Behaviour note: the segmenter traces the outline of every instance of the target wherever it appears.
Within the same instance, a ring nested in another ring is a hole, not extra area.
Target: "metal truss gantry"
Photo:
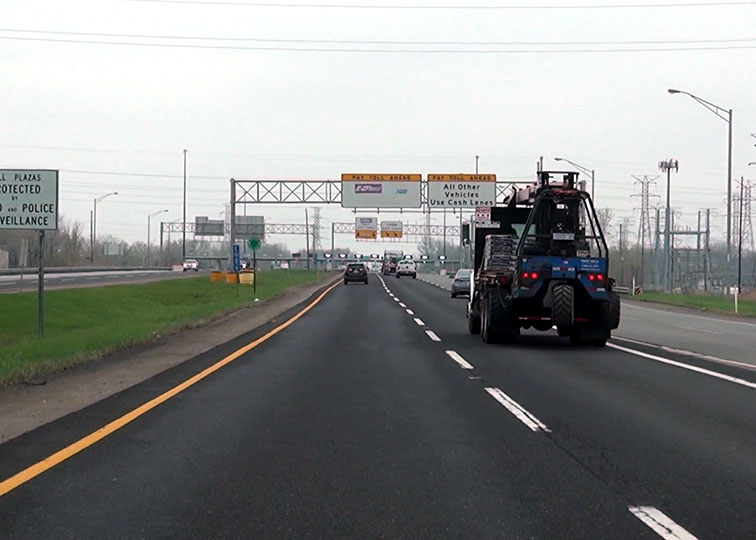
[[[310,180],[306,179],[292,180],[272,180],[230,179],[236,187],[235,196],[235,204],[341,204],[342,189],[340,180]],[[497,204],[504,202],[514,189],[533,183],[532,180],[496,182],[496,200]],[[427,208],[427,182],[421,182],[421,208]],[[401,209],[384,209],[389,211]],[[441,207],[433,210],[441,211]]]

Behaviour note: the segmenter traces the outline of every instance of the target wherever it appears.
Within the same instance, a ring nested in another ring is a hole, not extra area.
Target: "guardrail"
[[[89,267],[45,267],[45,273],[77,273],[96,272],[119,271],[171,271],[171,267],[142,266],[138,267]],[[26,275],[37,274],[37,267],[29,267],[24,269],[18,268],[0,269],[0,275],[19,275],[23,272]]]

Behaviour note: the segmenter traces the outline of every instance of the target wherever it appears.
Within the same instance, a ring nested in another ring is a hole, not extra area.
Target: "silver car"
[[[453,279],[451,286],[451,297],[455,298],[460,295],[469,296],[470,290],[470,281],[472,274],[472,270],[468,269],[459,269]]]

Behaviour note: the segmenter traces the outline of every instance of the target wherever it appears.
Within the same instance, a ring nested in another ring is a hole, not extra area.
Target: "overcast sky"
[[[2,19],[0,34],[0,167],[61,169],[61,213],[88,226],[92,198],[114,190],[120,193],[98,206],[98,235],[112,234],[129,241],[146,240],[147,213],[168,209],[158,220],[172,221],[181,217],[182,148],[189,149],[188,214],[222,218],[230,177],[339,179],[341,172],[474,173],[475,155],[480,155],[480,172],[497,174],[500,179],[532,179],[538,157],[545,156],[545,168],[564,168],[551,159],[560,155],[596,171],[596,204],[638,221],[633,175],[656,174],[659,159],[678,158],[681,170],[673,176],[673,206],[682,212],[680,223],[694,226],[698,209],[713,208],[715,233],[723,240],[726,206],[727,124],[687,96],[667,94],[668,87],[679,88],[734,111],[733,177],[756,177],[756,149],[750,133],[756,133],[756,2],[713,2],[721,5],[701,6],[699,1],[645,0],[646,7],[575,7],[639,4],[636,0],[521,0],[477,1],[474,9],[439,9],[443,5],[462,7],[462,0],[395,0],[388,4],[405,8],[349,8],[357,3],[331,0],[340,7],[283,6],[267,7],[244,0],[205,2],[0,0]],[[250,207],[248,211],[278,223],[304,222],[304,206]],[[329,246],[331,221],[354,221],[353,213],[333,206],[323,208],[324,235]],[[384,244],[359,244],[343,236],[336,241],[369,252],[383,250]],[[304,238],[273,237],[297,249]],[[92,43],[105,41],[148,44],[139,46]],[[422,222],[422,215],[410,214],[404,221]],[[664,183],[660,177],[654,191],[663,195]]]

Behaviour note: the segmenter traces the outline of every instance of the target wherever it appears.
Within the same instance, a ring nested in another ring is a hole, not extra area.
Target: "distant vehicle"
[[[403,260],[399,262],[395,271],[397,279],[403,276],[409,276],[416,280],[417,274],[417,267],[415,262],[410,260]]]
[[[241,268],[243,269],[247,269],[249,266],[249,262],[246,260],[242,260],[241,263]]]
[[[289,269],[290,267],[289,263],[287,262],[281,262],[279,268],[282,269]]]
[[[368,270],[364,263],[350,263],[346,265],[343,278],[345,286],[346,285],[351,282],[361,282],[367,285],[368,283]]]
[[[385,250],[383,259],[382,270],[383,275],[390,275],[395,273],[399,262],[404,256],[403,251],[399,250]]]
[[[459,269],[453,279],[451,286],[451,297],[455,298],[460,295],[470,295],[470,285],[472,270],[470,269]]]
[[[182,269],[185,272],[189,270],[198,271],[199,269],[199,262],[195,259],[187,259],[183,262]]]

